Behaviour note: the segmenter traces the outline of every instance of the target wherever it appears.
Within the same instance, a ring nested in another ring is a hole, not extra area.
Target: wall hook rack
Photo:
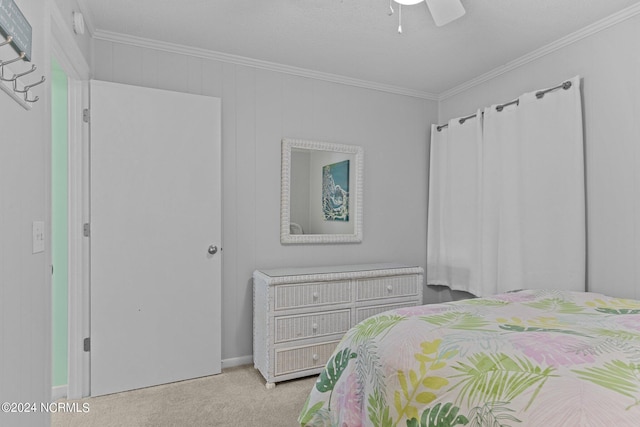
[[[35,71],[37,67],[32,64],[29,70],[15,73],[14,69],[20,62],[31,62],[32,27],[13,0],[0,0],[0,37],[0,47],[9,46],[19,55],[7,60],[2,59],[6,54],[0,54],[0,88],[25,109],[31,109],[31,105],[39,100],[39,96],[32,96],[31,89],[45,82],[46,78],[42,76],[40,80],[33,83],[24,82],[19,80]],[[14,63],[10,71],[7,66]],[[13,77],[8,77],[10,72]]]

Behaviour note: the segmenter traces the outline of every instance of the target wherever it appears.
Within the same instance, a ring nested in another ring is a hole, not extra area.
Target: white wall
[[[291,266],[305,266],[392,261],[425,267],[426,254],[427,152],[429,125],[437,119],[436,102],[256,68],[103,40],[94,40],[93,72],[96,79],[220,97],[222,101],[223,179],[223,313],[222,358],[228,360],[252,355],[252,273],[255,269]],[[360,244],[330,245],[281,245],[279,225],[281,140],[285,137],[364,146],[364,241]]]
[[[309,220],[310,192],[310,168],[311,150],[301,151],[294,149],[291,152],[290,181],[290,189],[291,193],[290,202],[290,222],[294,222],[301,226],[304,232],[308,234],[312,233]]]
[[[32,91],[40,98],[31,111],[26,111],[4,93],[0,91],[0,120],[2,132],[0,139],[0,402],[34,402],[38,404],[49,402],[51,389],[51,303],[50,252],[48,248],[50,192],[48,188],[50,172],[50,102],[48,82]],[[38,65],[37,76],[30,78],[36,81],[43,73],[49,77],[50,64],[48,40],[49,26],[47,0],[15,0],[17,4],[33,28],[33,49],[32,62]],[[0,426],[44,426],[50,424],[47,413],[15,414],[0,412]],[[32,254],[32,224],[34,220],[46,221],[45,242],[48,249],[44,253]],[[0,59],[9,59],[15,54],[10,47],[0,48]],[[28,69],[27,64],[16,64],[16,72]]]
[[[447,99],[440,103],[439,122],[444,123],[449,119],[473,113],[477,108],[511,100],[523,93],[554,85],[578,74],[583,78],[583,87],[588,225],[588,282],[589,290],[621,297],[640,298],[640,15],[629,19]]]

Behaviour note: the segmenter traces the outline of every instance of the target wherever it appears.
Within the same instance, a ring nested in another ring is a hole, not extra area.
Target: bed
[[[343,338],[314,385],[298,419],[302,426],[337,426],[341,427],[378,426],[426,427],[431,426],[640,426],[640,301],[608,297],[602,294],[535,290],[525,290],[496,296],[393,310],[369,318],[352,328]]]

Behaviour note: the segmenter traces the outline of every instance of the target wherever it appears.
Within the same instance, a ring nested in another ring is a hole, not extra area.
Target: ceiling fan
[[[390,10],[389,15],[392,15],[394,11],[392,4],[393,1],[399,5],[399,23],[398,32],[402,34],[402,27],[401,23],[402,17],[402,5],[406,6],[415,5],[419,3],[425,2],[435,22],[436,26],[442,26],[454,20],[459,18],[465,14],[465,10],[460,1],[461,0],[390,0]]]

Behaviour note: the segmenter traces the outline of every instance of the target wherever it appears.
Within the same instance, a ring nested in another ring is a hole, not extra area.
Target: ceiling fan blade
[[[442,26],[454,20],[459,18],[465,14],[465,10],[460,1],[458,0],[425,0],[436,25],[437,26]]]

